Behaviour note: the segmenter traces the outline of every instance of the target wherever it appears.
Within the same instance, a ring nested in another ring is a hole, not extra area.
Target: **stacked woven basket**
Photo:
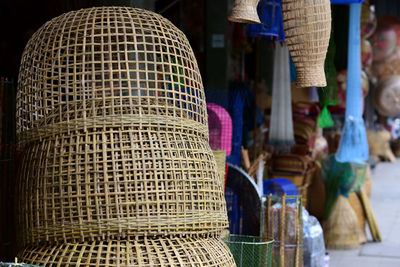
[[[190,45],[182,32],[161,16],[145,10],[122,7],[99,7],[66,13],[48,22],[35,33],[25,48],[20,69],[17,109],[18,138],[24,152],[18,180],[20,241],[24,248],[18,257],[25,262],[38,265],[79,266],[235,266],[229,250],[220,239],[221,232],[228,226],[224,196],[214,157],[208,143],[207,111],[200,73]]]

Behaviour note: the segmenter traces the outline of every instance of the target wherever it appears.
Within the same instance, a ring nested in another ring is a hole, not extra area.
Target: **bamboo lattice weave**
[[[23,135],[25,131],[49,127],[56,128],[59,124],[68,123],[68,130],[74,130],[74,127],[85,128],[85,120],[100,118],[105,122],[117,116],[133,116],[138,117],[163,114],[173,119],[188,119],[207,126],[206,108],[202,83],[197,63],[189,43],[183,33],[170,22],[159,15],[148,11],[126,7],[97,7],[70,12],[55,18],[44,25],[35,33],[28,43],[23,53],[19,77],[17,101],[17,130],[20,141],[25,142]]]
[[[296,84],[300,87],[312,87],[310,86],[322,87],[326,86],[326,81],[324,69],[324,64],[329,43],[331,27],[331,9],[329,0],[282,0],[282,10],[285,35],[289,50],[296,67]]]
[[[17,131],[19,144],[24,149],[17,181],[19,243],[26,248],[19,255],[20,260],[33,264],[51,266],[236,266],[229,250],[219,239],[222,231],[228,227],[225,199],[214,156],[208,142],[207,112],[203,86],[196,60],[186,37],[171,22],[152,12],[128,7],[96,7],[66,13],[46,23],[33,36],[25,48],[21,62],[17,98]]]
[[[98,242],[80,243],[74,244],[68,243],[56,246],[47,246],[26,248],[19,256],[19,259],[30,264],[35,264],[43,266],[94,266],[98,267],[115,266],[125,267],[126,266],[148,267],[165,266],[191,266],[228,267],[235,266],[234,260],[227,247],[219,240],[213,238],[205,239],[200,239],[188,238],[184,239],[172,238],[160,238],[158,239],[147,239],[140,241],[118,241]]]
[[[75,135],[60,135],[27,145],[20,170],[19,203],[19,220],[22,226],[22,235],[25,243],[36,243],[40,241],[56,242],[60,240],[69,242],[105,239],[111,238],[118,239],[133,235],[148,235],[171,234],[178,235],[197,234],[201,236],[215,236],[223,229],[228,227],[223,192],[214,157],[207,142],[197,138],[195,131],[185,131],[181,129],[156,125],[133,125],[129,127],[114,127],[88,129]]]

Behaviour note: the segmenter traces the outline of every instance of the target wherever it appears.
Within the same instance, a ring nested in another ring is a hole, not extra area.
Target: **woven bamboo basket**
[[[257,6],[259,2],[259,0],[235,0],[233,8],[229,17],[228,18],[229,21],[241,23],[256,24],[257,24],[261,23],[257,11]]]
[[[303,266],[303,229],[302,206],[302,196],[287,196],[285,195],[281,197],[272,195],[263,197],[262,217],[261,226],[261,233],[262,237],[266,238],[270,237],[274,239],[273,259],[272,266],[281,267],[287,266],[294,267],[298,267]]]
[[[221,230],[228,227],[225,200],[214,157],[206,140],[199,139],[194,131],[189,131],[184,127],[172,126],[161,121],[152,125],[134,124],[125,127],[91,128],[73,135],[67,134],[47,138],[26,146],[21,165],[18,191],[19,199],[19,220],[22,227],[21,232],[25,244],[47,241],[54,242],[60,241],[69,242],[104,240],[111,238],[120,239],[130,235],[157,235],[164,234],[187,235],[191,234],[216,236]]]
[[[17,124],[19,141],[25,148],[18,184],[19,221],[24,244],[43,242],[76,242],[121,239],[134,235],[181,235],[216,236],[228,226],[225,201],[214,158],[208,143],[207,113],[202,82],[194,55],[187,39],[171,22],[149,11],[125,7],[97,7],[66,13],[48,22],[37,31],[26,46],[22,59],[19,79]]]
[[[25,262],[32,264],[43,266],[94,266],[98,267],[117,266],[135,266],[139,267],[174,266],[193,266],[228,267],[235,266],[233,258],[225,244],[220,240],[211,238],[207,239],[198,239],[188,238],[184,239],[174,238],[161,238],[159,239],[147,239],[139,241],[109,241],[103,242],[69,243],[53,246],[29,247],[19,254],[19,258]]]
[[[149,11],[127,7],[96,7],[69,12],[53,19],[45,24],[32,36],[24,50],[20,67],[17,98],[17,131],[19,142],[24,143],[51,135],[83,129],[92,125],[109,124],[130,124],[132,117],[145,119],[152,116],[154,120],[172,120],[176,121],[189,120],[186,124],[192,126],[204,135],[208,135],[206,105],[201,77],[194,54],[185,35],[170,22],[159,15]]]
[[[282,0],[282,6],[284,29],[288,47],[296,68],[296,85],[299,87],[312,87],[310,86],[322,87],[326,87],[326,80],[324,70],[324,63],[329,42],[331,27],[331,9],[329,0]]]

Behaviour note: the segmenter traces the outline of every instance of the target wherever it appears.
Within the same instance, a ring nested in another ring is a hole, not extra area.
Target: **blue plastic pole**
[[[363,100],[361,82],[361,67],[360,34],[360,26],[361,4],[355,3],[350,5],[349,33],[348,44],[348,72],[346,96],[346,105],[345,124],[342,133],[338,150],[336,153],[336,160],[340,162],[362,162],[368,160],[369,154],[365,125],[362,116],[362,112]]]

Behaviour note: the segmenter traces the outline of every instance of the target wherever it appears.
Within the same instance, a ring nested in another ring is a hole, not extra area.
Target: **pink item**
[[[386,58],[391,55],[394,51],[396,47],[397,40],[396,39],[396,31],[390,27],[383,27],[377,29],[372,36],[373,48],[373,60],[376,61],[380,61]]]
[[[211,149],[216,150],[225,150],[228,157],[231,154],[232,146],[232,120],[228,112],[222,107],[214,103],[207,103],[208,120],[209,134],[209,142]]]

